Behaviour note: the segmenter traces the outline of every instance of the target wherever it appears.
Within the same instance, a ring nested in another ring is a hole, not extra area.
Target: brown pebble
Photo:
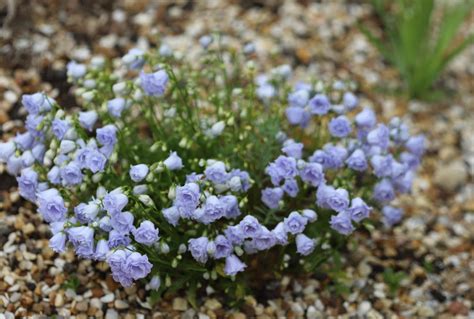
[[[103,289],[99,287],[95,287],[91,289],[93,297],[98,298],[102,297],[104,294]]]
[[[119,288],[119,284],[113,280],[112,276],[111,275],[107,275],[106,280],[106,284],[107,286],[110,291],[114,291],[118,289]]]
[[[448,310],[451,314],[456,315],[460,315],[467,316],[469,311],[468,307],[465,306],[462,302],[458,301],[454,301],[448,306]]]

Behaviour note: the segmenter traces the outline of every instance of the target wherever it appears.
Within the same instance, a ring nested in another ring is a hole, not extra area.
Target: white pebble
[[[103,296],[100,300],[100,301],[104,303],[108,303],[114,301],[115,297],[113,293],[109,293],[109,294]]]

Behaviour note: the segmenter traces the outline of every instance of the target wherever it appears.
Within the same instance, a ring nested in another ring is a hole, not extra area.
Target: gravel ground
[[[200,309],[194,309],[179,295],[167,296],[154,307],[148,305],[146,287],[138,285],[127,289],[120,288],[112,279],[105,264],[76,259],[72,252],[58,255],[48,248],[49,231],[31,205],[21,200],[13,179],[0,171],[0,319],[38,315],[84,318],[91,316],[99,318],[266,318],[278,317],[299,318],[357,317],[378,318],[474,318],[474,149],[474,48],[468,49],[452,63],[439,84],[454,93],[446,101],[427,104],[411,101],[385,93],[399,84],[395,70],[386,65],[355,25],[359,19],[376,24],[370,14],[370,8],[358,1],[258,1],[178,1],[178,5],[165,1],[134,0],[29,1],[0,2],[0,18],[3,24],[0,35],[0,134],[4,140],[18,131],[25,113],[17,101],[22,92],[45,90],[66,105],[73,105],[65,79],[64,65],[69,59],[86,60],[96,53],[111,57],[123,54],[132,46],[154,47],[160,37],[174,49],[192,51],[199,36],[218,29],[226,34],[226,40],[237,44],[252,40],[256,45],[259,62],[267,69],[284,62],[294,65],[299,78],[315,75],[323,79],[355,79],[359,84],[363,104],[376,106],[384,116],[401,115],[413,123],[417,130],[425,133],[431,143],[412,196],[399,199],[407,213],[403,222],[392,230],[378,229],[369,234],[361,231],[356,233],[343,256],[343,265],[347,275],[342,282],[348,289],[341,295],[335,294],[325,273],[319,273],[309,278],[291,279],[286,277],[259,290],[238,309],[226,309],[219,300],[219,296],[211,291],[200,300]],[[389,269],[401,275],[398,284],[390,284]],[[472,18],[465,27],[466,33],[473,24]]]

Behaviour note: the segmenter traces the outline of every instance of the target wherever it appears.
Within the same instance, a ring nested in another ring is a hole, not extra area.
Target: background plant
[[[380,21],[382,29],[382,37],[378,36],[367,27],[362,24],[361,29],[389,63],[395,66],[398,70],[410,97],[426,99],[433,96],[433,85],[448,64],[452,60],[467,47],[474,43],[474,33],[464,37],[460,35],[462,25],[466,22],[466,18],[471,14],[474,7],[474,1],[469,0],[461,1],[439,1],[439,9],[435,0],[421,0],[417,1],[403,0],[394,1],[380,0],[373,0],[372,4],[375,12]]]

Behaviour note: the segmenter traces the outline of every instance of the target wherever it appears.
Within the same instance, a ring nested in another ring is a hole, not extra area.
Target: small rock
[[[61,292],[57,294],[54,301],[54,306],[56,307],[60,307],[64,305],[64,297],[62,293]]]
[[[365,315],[370,311],[372,307],[371,303],[367,301],[364,301],[359,304],[358,309],[357,311],[359,316],[363,317]]]
[[[26,235],[30,235],[30,234],[34,233],[35,229],[34,225],[31,223],[27,223],[23,228],[23,233]]]
[[[115,300],[114,304],[115,308],[120,310],[129,308],[129,304],[126,302],[122,300]]]
[[[454,191],[466,181],[468,173],[466,166],[463,161],[457,160],[445,165],[439,165],[436,171],[434,178],[435,183],[444,190],[450,192]]]
[[[106,295],[101,298],[100,297],[100,301],[104,303],[108,303],[114,301],[115,297],[113,293],[110,293]]]
[[[17,292],[13,293],[10,297],[10,301],[11,303],[15,303],[20,300],[21,296],[21,294]]]
[[[214,310],[218,309],[222,307],[221,303],[216,299],[212,298],[213,299],[208,299],[205,303],[205,305],[204,305],[207,309]]]
[[[194,319],[196,315],[196,313],[194,309],[191,308],[187,310],[181,315],[181,319]]]
[[[453,301],[448,307],[449,314],[450,313],[454,315],[461,315],[465,316],[468,315],[469,310],[462,302],[458,301]]]
[[[186,311],[188,308],[187,300],[183,298],[178,298],[180,297],[173,299],[173,302],[172,306],[173,310],[182,311]]]
[[[119,317],[119,315],[117,311],[113,309],[108,309],[105,316],[105,319],[118,319]]]
[[[80,311],[81,312],[86,312],[88,309],[88,302],[86,301],[82,301],[76,304],[76,310]]]

